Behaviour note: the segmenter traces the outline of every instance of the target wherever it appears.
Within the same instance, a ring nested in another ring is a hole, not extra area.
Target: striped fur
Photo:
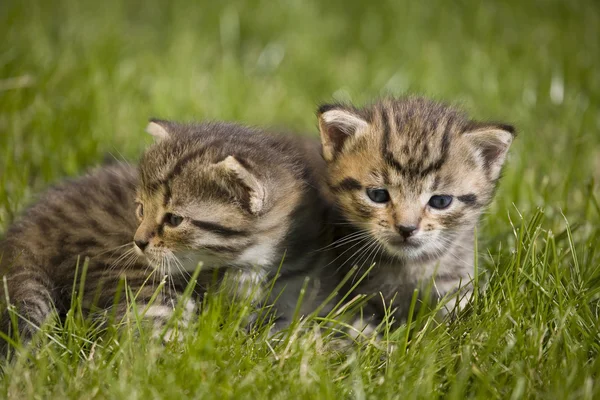
[[[137,300],[142,305],[150,299],[160,281],[167,277],[166,285],[146,316],[161,324],[168,319],[190,276],[200,262],[205,263],[197,287],[199,297],[215,275],[222,277],[227,270],[236,271],[235,292],[261,294],[255,288],[273,278],[285,253],[285,260],[273,296],[286,288],[277,305],[280,326],[284,326],[292,315],[304,279],[311,276],[312,288],[321,288],[327,280],[321,267],[329,262],[327,253],[316,251],[331,235],[325,223],[329,209],[320,194],[324,185],[324,164],[317,159],[318,143],[270,134],[233,124],[215,123],[186,125],[163,121],[153,121],[147,130],[159,139],[143,155],[138,169],[123,163],[100,168],[83,177],[64,183],[48,191],[11,226],[0,245],[1,275],[7,280],[8,293],[0,293],[1,329],[6,333],[10,326],[4,299],[8,297],[20,316],[18,330],[26,340],[48,317],[54,307],[62,316],[69,308],[77,261],[90,258],[82,303],[87,311],[100,314],[110,309],[120,318],[127,311],[124,301],[114,305],[115,291],[123,278],[134,291],[141,290]],[[312,290],[302,312],[309,313],[326,294]],[[195,308],[192,303],[184,305],[186,310]]]
[[[134,286],[142,282],[145,274],[139,272],[149,270],[148,263],[140,261],[133,251],[132,238],[137,225],[134,203],[137,174],[136,169],[126,164],[115,164],[98,169],[80,178],[66,182],[47,191],[36,204],[26,210],[23,217],[10,227],[0,248],[2,255],[1,274],[7,283],[8,293],[4,293],[4,286],[0,290],[0,305],[5,309],[7,296],[21,316],[19,330],[26,340],[45,321],[54,307],[61,314],[65,313],[71,302],[70,298],[75,276],[75,268],[79,260],[80,274],[86,257],[91,258],[86,281],[86,305],[91,306],[90,300],[96,296],[96,303],[102,308],[113,304],[114,290],[106,291],[106,287],[116,287],[122,275],[126,275],[129,283]],[[9,327],[9,320],[4,309],[0,328],[6,333]]]
[[[434,299],[459,291],[461,295],[447,302],[445,311],[453,308],[458,297],[463,306],[470,297],[474,268],[474,230],[481,215],[492,199],[504,160],[514,135],[514,129],[508,125],[472,122],[465,114],[449,106],[418,97],[399,99],[388,98],[361,109],[345,105],[327,105],[320,108],[318,114],[324,155],[328,165],[329,184],[343,221],[336,233],[339,252],[337,262],[342,275],[353,265],[359,265],[359,274],[375,262],[375,267],[357,289],[358,294],[376,295],[370,304],[377,319],[383,315],[383,305],[378,292],[382,293],[388,308],[393,299],[396,319],[405,319],[414,289],[423,289],[433,281]],[[452,196],[451,204],[445,209],[435,208],[433,196]],[[389,200],[378,202],[369,197],[369,191],[386,190]]]
[[[325,164],[320,156],[318,142],[291,136],[275,136],[234,124],[218,123],[187,125],[155,120],[149,128],[160,140],[144,154],[141,163],[141,189],[138,194],[138,202],[143,205],[144,213],[135,237],[149,243],[144,253],[150,258],[159,258],[169,253],[180,260],[184,269],[195,268],[197,261],[204,261],[206,268],[234,267],[238,272],[239,285],[243,293],[248,282],[266,282],[272,279],[283,258],[281,274],[272,293],[275,297],[285,288],[276,305],[280,319],[277,326],[284,326],[292,316],[305,277],[311,277],[314,290],[310,291],[300,313],[307,314],[329,294],[333,280],[327,278],[328,270],[321,268],[329,262],[329,252],[315,251],[331,240],[332,232],[326,223],[330,208],[323,195],[325,191]],[[173,227],[164,221],[168,213],[183,217],[180,225]]]

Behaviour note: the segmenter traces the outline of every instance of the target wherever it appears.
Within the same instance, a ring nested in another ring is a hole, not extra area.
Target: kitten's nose
[[[144,249],[148,246],[149,242],[144,240],[135,240],[134,242],[139,249],[140,247],[140,250],[144,251]]]
[[[415,233],[418,227],[415,225],[406,226],[404,225],[396,225],[396,228],[399,233],[406,239]]]

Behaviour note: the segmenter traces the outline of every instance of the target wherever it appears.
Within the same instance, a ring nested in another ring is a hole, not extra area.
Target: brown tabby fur
[[[337,266],[343,276],[354,264],[360,266],[358,276],[375,263],[373,268],[356,290],[360,294],[371,295],[370,308],[377,321],[384,315],[384,307],[391,307],[397,320],[405,319],[415,289],[423,291],[431,282],[434,300],[458,292],[446,305],[444,312],[464,305],[470,297],[474,275],[474,231],[480,216],[492,200],[504,159],[514,135],[514,129],[508,125],[474,122],[455,108],[418,97],[399,99],[387,98],[361,109],[339,104],[322,106],[318,113],[324,156],[328,164],[329,183],[342,219],[338,226],[336,247],[338,251]],[[427,203],[433,195],[449,195],[454,197],[447,209],[435,209]],[[366,193],[367,189],[386,189],[390,200],[382,204],[372,201]],[[408,238],[401,232],[404,227],[416,228]]]
[[[118,282],[124,277],[134,293],[141,290],[137,300],[142,305],[148,302],[160,280],[166,275],[169,281],[154,304],[145,310],[147,317],[162,321],[169,317],[191,274],[200,262],[205,263],[198,284],[198,296],[212,278],[214,269],[238,271],[235,290],[247,293],[273,279],[285,253],[284,263],[272,296],[285,292],[276,303],[280,326],[285,326],[293,314],[298,296],[306,277],[312,278],[302,313],[309,313],[325,296],[324,284],[333,280],[323,277],[322,266],[329,262],[327,253],[316,251],[332,234],[325,224],[328,208],[321,195],[324,165],[313,157],[319,153],[312,143],[289,137],[272,135],[252,129],[229,123],[181,124],[164,121],[152,121],[147,130],[159,139],[142,157],[139,169],[123,164],[102,167],[83,177],[62,184],[50,190],[16,222],[10,227],[0,248],[1,259],[0,272],[7,285],[8,293],[0,292],[1,330],[6,333],[11,327],[4,299],[8,298],[20,316],[17,329],[26,340],[45,322],[54,307],[61,316],[69,309],[77,261],[89,257],[83,302],[86,310],[100,312],[112,307]],[[180,216],[183,221],[177,226],[169,225],[169,214]],[[119,303],[116,308],[117,319],[127,313],[126,304]],[[195,300],[183,307],[189,312],[195,309]],[[138,243],[149,243],[143,248],[133,244]]]

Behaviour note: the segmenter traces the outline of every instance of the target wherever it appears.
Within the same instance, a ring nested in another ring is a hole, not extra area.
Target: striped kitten
[[[327,222],[330,206],[325,200],[325,164],[320,155],[318,142],[291,136],[274,136],[234,124],[218,123],[186,125],[163,121],[153,121],[147,129],[155,136],[164,139],[147,151],[141,161],[141,188],[138,192],[138,216],[141,221],[134,238],[138,251],[156,263],[165,257],[175,257],[183,269],[191,272],[202,259],[209,268],[233,267],[239,271],[239,289],[245,293],[257,283],[267,283],[274,278],[282,261],[282,268],[272,291],[273,298],[280,296],[276,305],[278,319],[277,328],[289,323],[298,302],[298,297],[306,278],[312,278],[299,314],[308,314],[330,294],[333,271],[323,268],[331,261],[329,253],[318,250],[326,243],[331,241],[332,233]]]
[[[1,332],[8,332],[11,321],[5,308],[7,297],[20,316],[17,328],[23,339],[27,340],[48,317],[54,307],[62,316],[69,309],[71,302],[71,293],[74,282],[76,266],[80,255],[79,270],[80,275],[85,257],[91,257],[86,284],[88,298],[84,299],[86,303],[98,292],[98,304],[108,307],[112,303],[119,278],[124,271],[148,271],[148,263],[137,262],[133,256],[132,238],[137,226],[134,201],[137,182],[137,169],[126,164],[115,164],[94,170],[87,175],[64,183],[49,190],[10,227],[0,245],[0,274],[6,281],[7,294],[3,284],[0,288]],[[128,283],[134,287],[142,283],[141,275],[127,274]],[[101,290],[102,285],[106,286],[106,291]]]
[[[465,305],[470,298],[474,273],[474,231],[478,220],[492,199],[507,152],[514,136],[514,128],[508,125],[470,121],[465,114],[448,106],[424,99],[411,97],[402,99],[386,99],[361,109],[338,104],[321,106],[318,114],[324,157],[328,163],[329,184],[343,220],[337,233],[339,250],[337,264],[343,276],[353,264],[359,266],[359,275],[376,263],[355,291],[373,296],[368,306],[378,321],[383,315],[385,307],[395,308],[394,317],[398,320],[406,319],[414,289],[420,289],[421,293],[432,283],[433,297],[437,300],[455,293],[446,304],[442,314]],[[385,305],[379,295],[380,291],[385,301]]]
[[[322,288],[321,266],[327,264],[327,253],[314,251],[329,237],[325,225],[327,207],[319,194],[322,183],[316,162],[307,162],[314,152],[298,139],[272,136],[234,124],[218,123],[186,125],[163,121],[152,121],[146,129],[159,140],[147,150],[141,160],[138,173],[135,168],[121,164],[97,169],[88,175],[51,189],[10,228],[0,246],[2,276],[6,277],[8,293],[0,293],[2,301],[7,294],[20,316],[18,330],[27,340],[48,317],[54,306],[61,315],[68,311],[78,257],[90,257],[83,299],[87,311],[101,311],[112,307],[118,282],[124,277],[134,293],[140,289],[137,302],[147,304],[164,274],[169,277],[167,285],[145,315],[163,323],[172,313],[173,307],[199,262],[205,262],[198,286],[203,287],[212,280],[214,268],[240,270],[238,282],[243,295],[274,276],[284,255],[286,259],[272,294],[276,296],[285,287],[284,293],[277,302],[278,324],[283,327],[292,316],[300,290],[306,277],[313,277],[310,288]],[[309,313],[321,299],[313,289],[300,312]],[[0,328],[6,333],[10,323],[5,311]],[[115,310],[119,319],[126,311],[126,304],[119,304]],[[192,312],[196,307],[191,300],[183,309]]]

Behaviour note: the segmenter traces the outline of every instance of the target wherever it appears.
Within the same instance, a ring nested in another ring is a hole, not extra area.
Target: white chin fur
[[[269,241],[265,241],[265,242],[257,244],[248,248],[236,259],[235,263],[240,266],[262,266],[271,265],[274,261],[274,254],[275,252],[272,243],[269,243]]]
[[[387,243],[385,246],[388,252],[401,259],[409,261],[418,259],[422,258],[425,254],[424,248],[422,245],[418,247],[411,247],[405,246],[407,247],[394,246]]]

